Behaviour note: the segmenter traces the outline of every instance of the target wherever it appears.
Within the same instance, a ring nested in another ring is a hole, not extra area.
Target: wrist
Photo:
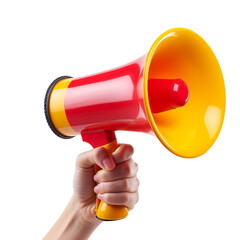
[[[79,239],[79,237],[84,240],[89,238],[90,236],[93,232],[99,225],[102,222],[98,220],[99,219],[89,217],[85,215],[84,210],[81,203],[74,198],[74,195],[70,200],[68,206],[70,214],[71,215],[69,223],[68,228],[66,228],[66,239],[76,239],[74,238],[73,237],[72,232],[75,232],[76,238],[77,239]],[[67,235],[68,230],[71,235]]]
[[[72,196],[72,197],[70,200],[69,204],[75,213],[75,220],[79,225],[84,226],[87,228],[94,228],[94,229],[103,221],[98,220],[96,217],[92,217],[95,215],[95,207],[90,210],[87,208],[91,208],[91,206],[89,206],[86,208],[84,204],[80,203],[79,200]]]
[[[52,228],[45,237],[44,240],[50,240],[54,239],[63,240],[67,239],[76,240],[80,239],[83,240],[87,240],[93,232],[101,222],[102,221],[94,220],[90,221],[84,217],[81,204],[72,197],[69,202],[66,208],[58,220]]]

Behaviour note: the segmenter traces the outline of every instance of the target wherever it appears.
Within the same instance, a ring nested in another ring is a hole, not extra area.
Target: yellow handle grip
[[[103,202],[97,198],[96,201],[96,217],[101,220],[108,221],[118,220],[121,219],[125,218],[128,214],[128,210],[125,206],[109,205]],[[115,140],[103,146],[106,149],[110,152],[112,153],[113,152],[117,149],[118,145],[117,140]],[[95,171],[98,172],[96,171],[100,170],[99,166],[95,165]]]

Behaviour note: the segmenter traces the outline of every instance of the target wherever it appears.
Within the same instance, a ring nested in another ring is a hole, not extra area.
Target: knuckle
[[[139,193],[137,191],[136,196],[136,200],[135,202],[136,204],[139,200]]]
[[[130,177],[134,177],[135,176],[137,171],[136,170],[134,166],[130,166],[130,170],[129,175]]]
[[[129,187],[128,191],[133,193],[137,191],[138,191],[139,183],[137,179],[135,178],[134,177],[131,181],[130,187]]]
[[[128,204],[129,202],[129,194],[127,193],[123,193],[122,196],[122,200],[123,204]]]
[[[75,164],[77,167],[82,160],[83,158],[83,154],[85,153],[82,153],[78,154],[76,158]]]
[[[136,178],[137,186],[138,188],[140,186],[140,182],[138,178]]]
[[[125,145],[126,157],[129,158],[133,155],[134,151],[134,147],[133,149],[132,145],[128,144]]]
[[[83,153],[79,153],[81,154],[78,154],[76,160],[78,160],[82,158]]]
[[[123,164],[123,170],[124,174],[128,176],[131,175],[132,171],[132,170],[129,164]]]
[[[136,183],[134,178],[130,178],[129,180],[128,178],[128,184],[127,191],[133,193],[131,192],[135,192],[136,191],[138,187]]]
[[[106,151],[103,147],[100,147],[96,148],[94,152],[93,157],[95,161],[96,162],[102,158],[102,155],[103,157],[106,153]]]
[[[134,150],[133,146],[129,144],[128,146],[129,148],[130,153],[131,151],[131,156],[134,152]]]
[[[129,190],[129,183],[128,179],[123,179],[122,182],[122,186],[123,190]]]
[[[138,170],[138,164],[134,162],[133,163],[133,175],[135,176],[137,174]]]

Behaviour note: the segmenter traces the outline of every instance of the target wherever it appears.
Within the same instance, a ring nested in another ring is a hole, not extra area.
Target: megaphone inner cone
[[[187,102],[189,97],[189,93],[188,88],[186,84],[183,80],[179,79],[149,79],[148,85],[149,101],[151,109],[153,113],[158,113],[169,110],[184,106]]]

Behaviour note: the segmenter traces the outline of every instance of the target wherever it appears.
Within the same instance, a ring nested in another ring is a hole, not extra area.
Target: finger
[[[77,167],[86,169],[91,167],[95,164],[96,164],[103,169],[110,170],[111,170],[115,167],[115,163],[113,159],[111,154],[104,148],[103,147],[99,147],[92,150],[79,154],[76,160],[76,165]]]
[[[120,144],[118,148],[112,153],[112,156],[115,161],[116,164],[122,163],[122,162],[126,161],[131,158],[134,152],[134,150],[132,146],[128,144]]]
[[[131,159],[129,160],[124,162],[116,166],[113,170],[109,171],[103,170],[98,171],[96,175],[94,176],[94,180],[100,183],[101,182],[106,182],[113,181],[126,178],[130,178],[136,176],[138,169],[138,165]]]
[[[135,177],[131,177],[133,178],[127,178],[114,181],[110,182],[103,182],[99,184],[94,188],[94,192],[97,194],[102,193],[100,194],[107,193],[113,193],[124,192],[128,192],[132,193],[137,191],[139,186],[139,180]]]
[[[104,202],[105,203],[111,205],[121,205],[125,206],[129,209],[132,209],[137,202],[138,202],[139,198],[138,192],[130,193],[126,192],[122,192],[124,193],[112,193],[98,194],[98,198]]]

